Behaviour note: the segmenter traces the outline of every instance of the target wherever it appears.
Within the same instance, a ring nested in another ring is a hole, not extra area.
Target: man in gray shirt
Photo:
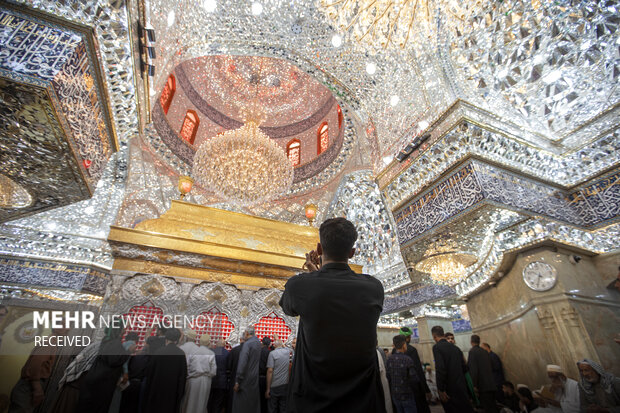
[[[266,389],[265,398],[268,399],[268,405],[269,413],[284,413],[286,409],[286,402],[289,373],[289,365],[292,358],[292,351],[284,346],[281,340],[277,339],[274,344],[275,348],[268,356],[267,364]]]

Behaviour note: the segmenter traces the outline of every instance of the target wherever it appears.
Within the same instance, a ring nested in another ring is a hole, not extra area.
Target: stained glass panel
[[[183,123],[180,133],[181,138],[193,145],[198,127],[199,119],[196,113],[192,110],[188,110]]]
[[[176,88],[176,81],[174,75],[171,74],[168,79],[165,85],[160,98],[160,103],[163,109],[164,113],[167,114],[173,98]]]
[[[300,165],[300,142],[297,140],[293,140],[288,144],[287,149],[287,155],[293,166],[297,166]]]
[[[196,323],[192,328],[197,332],[196,343],[198,343],[201,336],[206,333],[211,337],[212,343],[216,342],[221,339],[227,341],[235,327],[233,323],[229,321],[228,315],[214,308],[213,308],[208,311],[202,312],[199,317],[196,318]]]
[[[123,341],[129,332],[136,332],[139,336],[139,340],[137,343],[137,350],[141,350],[144,346],[147,337],[152,336],[156,334],[156,329],[152,328],[153,324],[157,325],[156,318],[161,324],[163,315],[163,309],[147,304],[131,307],[128,313],[123,316],[123,319],[130,319],[129,324],[123,337]]]
[[[267,316],[260,319],[258,323],[254,324],[256,337],[260,340],[267,335],[273,342],[277,336],[283,342],[287,341],[292,331],[285,323],[284,319],[280,318],[273,312]]]
[[[318,134],[318,150],[317,154],[321,154],[323,152],[328,148],[329,142],[329,137],[328,124],[324,123],[320,126]]]

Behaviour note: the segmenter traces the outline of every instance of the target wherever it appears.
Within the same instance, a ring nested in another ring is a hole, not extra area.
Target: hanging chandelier
[[[259,122],[254,120],[247,120],[242,127],[219,134],[205,142],[199,147],[194,157],[192,175],[196,182],[205,188],[213,192],[226,202],[241,206],[249,206],[259,204],[276,198],[286,192],[292,184],[293,178],[293,167],[286,154],[282,148],[259,129]]]
[[[464,28],[468,23],[470,13],[483,3],[479,0],[323,0],[319,0],[320,8],[328,18],[344,31],[349,33],[355,40],[383,48],[394,47],[404,48],[414,40],[421,42],[433,38],[441,24],[442,30],[448,30],[462,33]]]
[[[433,283],[446,285],[454,285],[464,280],[469,273],[468,268],[477,262],[477,257],[470,253],[456,250],[454,243],[441,239],[431,245],[426,251],[422,259],[415,265],[415,269],[420,272],[427,274]]]

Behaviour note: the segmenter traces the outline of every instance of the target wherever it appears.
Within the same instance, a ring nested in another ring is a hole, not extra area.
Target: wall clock
[[[527,265],[523,270],[523,279],[527,286],[533,290],[541,292],[551,289],[555,284],[557,280],[557,270],[551,265],[540,261],[536,261]]]

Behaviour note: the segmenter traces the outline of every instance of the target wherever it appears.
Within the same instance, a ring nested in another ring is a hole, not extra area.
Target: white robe
[[[561,407],[550,406],[536,409],[536,413],[580,413],[580,398],[579,387],[577,381],[567,378],[563,391],[555,391],[555,399],[560,402]]]
[[[192,342],[188,342],[179,347],[186,353],[188,373],[182,412],[185,413],[202,413],[206,412],[210,391],[212,377],[216,376],[216,370],[215,353],[206,347],[198,346]]]
[[[431,371],[425,370],[425,378],[430,391],[432,396],[432,400],[437,401],[439,398],[436,382],[436,375],[435,371]]]
[[[390,391],[388,379],[387,379],[385,366],[383,361],[382,350],[377,349],[378,360],[380,375],[381,382],[384,394],[386,413],[393,413],[391,396]]]

